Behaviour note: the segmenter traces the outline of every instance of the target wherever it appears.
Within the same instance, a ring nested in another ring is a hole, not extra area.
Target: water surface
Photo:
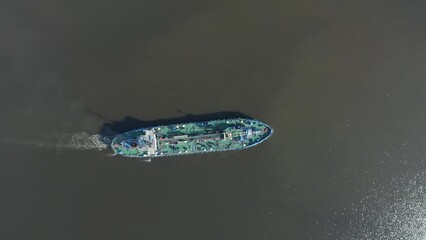
[[[0,235],[2,239],[305,239],[420,239],[426,238],[425,185],[426,136],[424,102],[426,52],[424,2],[376,1],[365,3],[357,1],[273,1],[111,1],[18,1],[0,3],[0,106],[2,119],[0,123],[0,178],[1,200]],[[96,135],[106,120],[91,113],[88,109],[114,122],[129,116],[145,121],[178,117],[184,113],[201,114],[222,111],[238,111],[261,120],[274,127],[274,136],[259,146],[238,152],[163,158],[148,164],[124,158],[108,156],[109,151],[74,147],[71,136]]]

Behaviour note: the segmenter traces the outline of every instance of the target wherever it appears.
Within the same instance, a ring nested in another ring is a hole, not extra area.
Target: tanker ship
[[[175,124],[137,129],[126,132],[119,135],[114,138],[111,143],[111,147],[116,154],[127,157],[142,158],[150,162],[151,158],[158,157],[222,151],[235,150],[239,150],[254,146],[264,141],[272,135],[273,131],[271,127],[260,121],[252,119],[238,118],[236,119],[230,119],[216,120],[201,122],[193,122],[181,124]]]

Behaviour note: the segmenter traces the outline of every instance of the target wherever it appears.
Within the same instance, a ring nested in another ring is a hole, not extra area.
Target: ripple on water
[[[350,239],[370,239],[379,240],[383,239],[420,240],[426,239],[426,194],[425,190],[426,178],[426,173],[420,172],[412,174],[408,173],[391,178],[393,179],[387,183],[379,184],[373,189],[363,198],[359,204],[353,204],[357,207],[353,209],[354,216],[350,226]]]

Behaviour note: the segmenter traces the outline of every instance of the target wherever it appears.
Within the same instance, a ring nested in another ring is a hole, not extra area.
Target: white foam
[[[68,133],[64,134],[56,133],[51,134],[37,137],[37,138],[28,139],[22,138],[20,139],[16,138],[6,139],[2,139],[1,142],[9,144],[16,144],[35,147],[47,148],[77,150],[102,150],[108,148],[108,145],[102,141],[102,136],[98,134],[91,134],[84,132],[78,132],[76,133]]]

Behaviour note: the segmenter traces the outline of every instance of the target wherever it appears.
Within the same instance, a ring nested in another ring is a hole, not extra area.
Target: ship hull
[[[126,157],[149,158],[180,155],[202,153],[235,150],[239,150],[254,146],[264,141],[272,135],[273,129],[269,126],[257,120],[237,118],[239,119],[229,119],[187,123],[181,124],[174,124],[133,130],[119,135],[112,140],[111,146],[115,153]]]

